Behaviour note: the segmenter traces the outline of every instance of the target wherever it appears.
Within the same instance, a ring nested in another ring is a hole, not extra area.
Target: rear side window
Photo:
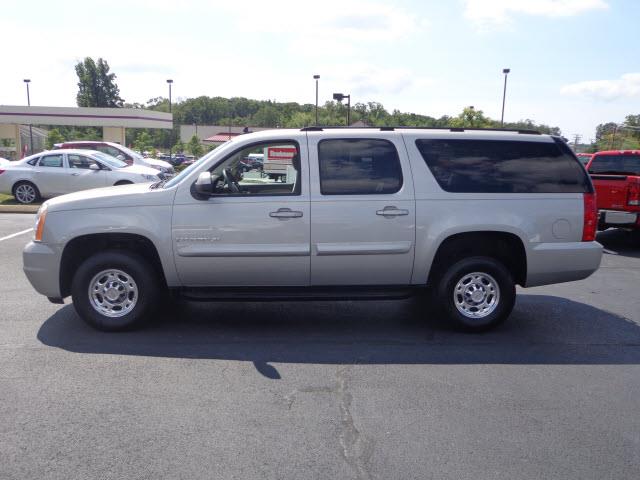
[[[318,148],[321,194],[326,195],[388,194],[397,193],[402,185],[402,173],[397,150],[390,141],[378,139],[328,139],[319,142]]]
[[[441,188],[447,192],[466,193],[580,193],[591,192],[592,188],[587,175],[580,163],[573,157],[566,146],[555,142],[549,143],[518,141],[478,140],[427,140],[418,139],[415,144]]]
[[[589,168],[590,173],[599,174],[597,173],[604,174],[608,173],[615,174],[640,175],[640,155],[628,154],[623,154],[621,155],[597,155],[593,157],[593,160]]]
[[[32,159],[27,162],[29,165],[34,166],[36,165],[39,159],[39,157],[37,157]]]
[[[56,155],[47,155],[40,158],[39,166],[44,167],[59,167],[57,168],[63,167],[63,158],[61,154]]]

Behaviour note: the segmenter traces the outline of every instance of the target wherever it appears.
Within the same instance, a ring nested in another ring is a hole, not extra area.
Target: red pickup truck
[[[595,153],[587,165],[587,169],[595,186],[597,197],[597,205],[599,212],[599,219],[598,228],[602,230],[611,227],[634,229],[640,229],[640,150],[622,150],[618,151],[603,151]]]

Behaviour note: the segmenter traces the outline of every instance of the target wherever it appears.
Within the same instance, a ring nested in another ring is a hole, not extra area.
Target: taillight
[[[583,193],[584,214],[582,242],[587,242],[594,241],[595,239],[597,227],[597,218],[596,193]]]
[[[633,183],[628,186],[627,197],[627,204],[630,206],[640,206],[640,184],[636,183]]]
[[[0,174],[4,173],[6,171],[1,169],[0,170]]]

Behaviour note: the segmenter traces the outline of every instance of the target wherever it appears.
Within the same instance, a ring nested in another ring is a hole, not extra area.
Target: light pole
[[[173,80],[171,79],[167,79],[166,81],[169,86],[169,112],[171,115],[172,109],[172,97],[171,99],[172,91],[172,86]],[[173,119],[172,122],[172,127],[169,139],[170,146],[169,155],[169,162],[171,162],[172,158],[172,147],[173,125]]]
[[[29,127],[30,137],[30,154],[34,154],[33,141],[32,126],[30,123]],[[25,85],[26,83],[27,95],[28,105],[30,108],[30,97],[29,84],[31,80],[29,79],[24,79]]]
[[[312,76],[315,80],[315,123],[317,127],[318,125],[318,81],[320,77],[320,75],[317,74]]]
[[[504,80],[503,98],[502,105],[501,126],[501,128],[503,128],[504,122],[504,115],[505,103],[506,95],[507,81],[507,77],[510,72],[510,68],[505,68],[504,70],[503,68]]]
[[[339,101],[337,102],[342,102],[343,98],[347,98],[348,103],[347,108],[347,127],[351,126],[350,125],[350,94],[334,93],[333,95],[333,99]]]

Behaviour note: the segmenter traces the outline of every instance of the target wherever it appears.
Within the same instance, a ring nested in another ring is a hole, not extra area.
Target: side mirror
[[[89,165],[89,169],[94,171],[98,171],[102,169],[97,165],[94,163],[93,163]]]
[[[123,161],[125,161],[126,160],[124,156],[125,155],[120,154],[116,156],[117,159]]]
[[[197,179],[192,188],[194,193],[199,197],[203,197],[206,198],[210,196],[214,193],[214,180],[211,173],[207,171],[200,173]]]

